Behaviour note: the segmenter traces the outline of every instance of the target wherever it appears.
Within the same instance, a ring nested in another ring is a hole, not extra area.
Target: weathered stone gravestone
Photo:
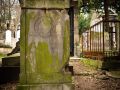
[[[11,31],[10,30],[6,30],[5,35],[5,44],[7,45],[11,45],[11,39],[12,35],[11,37]]]
[[[21,29],[17,30],[16,35],[16,41],[19,41],[20,37],[20,30]]]
[[[68,9],[70,5],[70,1],[68,0],[24,0],[21,4],[22,9],[21,22],[21,36],[20,40],[21,46],[20,51],[21,49],[21,56],[20,65],[21,63],[20,83],[18,86],[18,90],[74,90],[72,83],[72,78],[70,74],[71,73],[65,72],[65,67],[68,62],[69,58],[70,49],[69,46],[70,46],[69,39],[70,36],[69,31],[70,31]]]

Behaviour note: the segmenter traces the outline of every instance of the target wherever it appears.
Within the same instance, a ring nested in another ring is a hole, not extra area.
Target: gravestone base
[[[66,83],[64,84],[35,84],[31,85],[33,84],[29,85],[18,85],[17,89],[18,88],[17,90],[74,90],[74,85],[70,83]]]
[[[14,54],[10,56],[2,58],[2,67],[6,67],[13,66],[11,67],[15,66],[18,66],[19,68],[20,64],[20,53],[15,53],[17,54]]]

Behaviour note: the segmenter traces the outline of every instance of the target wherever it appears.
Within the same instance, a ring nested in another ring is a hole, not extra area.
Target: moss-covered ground
[[[79,62],[79,63],[84,65],[84,66],[92,71],[92,70],[96,70],[96,71],[100,70],[104,70],[108,76],[118,78],[120,78],[120,61],[118,60],[119,61],[115,60],[107,60],[103,61],[99,60],[95,60],[84,58],[82,58]]]
[[[94,60],[85,58],[82,58],[79,62],[83,64],[87,67],[91,69],[92,69],[96,70],[101,68],[102,66],[102,61],[98,60]]]
[[[0,59],[6,56],[4,55],[6,54],[0,53],[0,54]]]

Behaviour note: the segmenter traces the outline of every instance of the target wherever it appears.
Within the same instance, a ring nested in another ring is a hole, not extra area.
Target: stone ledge
[[[70,0],[24,0],[22,4],[21,2],[21,6],[23,7],[32,8],[69,8],[70,6]]]
[[[27,80],[28,84],[34,84],[32,83],[36,84],[38,83],[41,84],[45,83],[43,84],[47,83],[45,84],[49,83],[47,84],[51,83],[52,84],[57,83],[55,84],[64,83],[71,83],[72,81],[72,76],[69,74],[55,73],[50,73],[52,74],[48,73],[50,74],[44,73],[29,73],[25,74],[21,73],[20,76],[20,81],[23,85]],[[24,81],[24,76],[27,76],[27,79],[25,80]]]
[[[18,85],[17,90],[74,90],[74,85],[70,83],[67,83],[63,84],[41,84],[33,85],[35,84],[31,85]]]

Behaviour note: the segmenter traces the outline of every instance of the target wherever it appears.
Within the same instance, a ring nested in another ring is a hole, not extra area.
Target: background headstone
[[[11,39],[12,35],[11,37],[11,31],[10,30],[6,30],[5,35],[5,44],[7,45],[11,45]]]

